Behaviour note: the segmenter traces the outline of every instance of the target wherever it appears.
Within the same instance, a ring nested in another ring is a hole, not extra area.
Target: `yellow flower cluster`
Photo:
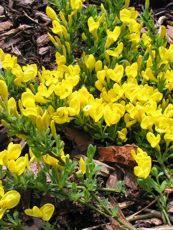
[[[17,191],[13,190],[11,190],[7,192],[5,192],[2,184],[2,181],[0,181],[0,218],[1,220],[6,211],[15,207],[16,206],[17,206],[20,201],[20,195]]]
[[[19,176],[24,172],[27,167],[29,167],[28,154],[25,154],[25,156],[20,156],[21,154],[22,149],[20,144],[14,144],[11,142],[8,146],[7,150],[0,152],[0,165],[5,166],[7,167],[10,172]]]
[[[99,16],[90,16],[87,20],[87,33],[83,31],[82,38],[87,44],[88,35],[94,39],[93,47],[100,47],[99,39],[102,39],[102,53],[98,56],[96,51],[92,53],[83,52],[81,57],[74,59],[71,63],[69,60],[73,53],[70,32],[70,27],[77,14],[82,8],[84,0],[68,1],[71,10],[68,16],[61,10],[57,15],[51,7],[46,8],[47,15],[52,19],[52,31],[56,37],[50,36],[51,41],[55,44],[58,49],[56,56],[56,62],[57,66],[52,70],[48,70],[43,67],[40,72],[35,64],[28,65],[21,67],[17,62],[16,57],[6,54],[0,49],[0,61],[4,70],[11,72],[14,76],[14,84],[17,89],[21,87],[25,89],[17,101],[11,96],[4,78],[0,76],[0,97],[6,104],[8,113],[17,116],[22,115],[32,120],[40,133],[49,127],[55,131],[54,124],[64,124],[81,116],[85,119],[97,124],[100,123],[105,127],[114,126],[118,127],[118,138],[123,142],[128,141],[128,135],[129,131],[133,134],[133,127],[138,126],[145,131],[146,141],[159,152],[161,142],[166,142],[167,145],[173,142],[173,108],[172,103],[166,95],[173,89],[173,71],[171,66],[173,59],[173,45],[167,46],[162,42],[160,46],[156,49],[152,44],[152,39],[147,31],[142,32],[142,23],[139,17],[139,13],[133,8],[125,8],[121,10],[119,16],[116,17],[111,28],[107,21],[106,10],[102,4]],[[7,150],[4,150],[1,154],[0,163],[8,168],[10,171],[19,175],[23,173],[28,166],[28,155],[20,157],[21,151],[20,147],[10,143]],[[139,148],[137,152],[132,154],[138,165],[135,169],[136,176],[146,178],[149,174],[151,167],[151,158],[144,152]],[[43,158],[45,163],[54,166],[58,166],[58,160],[46,154]],[[80,158],[80,171],[85,175],[86,169],[84,160]],[[36,210],[39,216],[43,216],[43,212]],[[158,86],[164,81],[163,90]],[[104,32],[104,40],[100,27]],[[158,37],[162,39],[161,33]],[[9,152],[13,152],[10,156]]]
[[[137,153],[134,151],[132,151],[132,155],[134,159],[137,163],[137,166],[135,166],[134,171],[135,175],[140,178],[146,179],[149,175],[151,170],[151,158],[146,152],[139,148],[137,149]]]
[[[54,205],[53,205],[49,203],[48,203],[44,205],[40,208],[39,208],[36,206],[35,206],[31,209],[25,209],[25,214],[31,216],[43,219],[45,221],[49,221],[53,214],[55,209]]]

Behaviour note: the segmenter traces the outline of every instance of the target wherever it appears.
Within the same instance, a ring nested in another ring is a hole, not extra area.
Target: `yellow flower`
[[[169,61],[173,61],[173,45],[171,44],[168,49],[162,46],[159,47],[159,51],[160,57],[163,62],[163,63],[167,64]]]
[[[25,156],[20,157],[16,160],[11,160],[7,161],[7,167],[11,173],[16,174],[19,176],[24,173],[24,172],[27,167],[29,167],[28,154],[25,154]]]
[[[114,103],[110,104],[112,103],[108,104],[104,107],[104,119],[106,123],[107,126],[110,126],[118,123],[123,115],[124,115],[125,109],[125,108],[122,104]]]
[[[173,133],[171,132],[170,133],[166,133],[164,136],[164,140],[166,141],[166,143],[170,144],[168,143],[173,142]]]
[[[7,209],[11,209],[18,205],[18,204],[20,200],[20,195],[17,191],[13,190],[6,192],[2,197],[0,200],[0,208]]]
[[[127,66],[125,70],[126,74],[128,77],[129,78],[133,78],[133,79],[137,77],[138,71],[138,65],[136,62],[134,63],[130,66]]]
[[[108,69],[106,73],[106,76],[110,78],[112,80],[119,83],[121,80],[123,76],[124,72],[124,67],[121,65],[116,64],[115,68],[113,69],[115,70]]]
[[[52,118],[53,119],[55,123],[59,124],[63,124],[68,122],[73,118],[69,117],[68,107],[59,107],[56,111]]]
[[[167,37],[166,36],[167,30],[165,26],[162,25],[159,30],[159,34],[161,38]]]
[[[70,5],[73,11],[74,10],[78,10],[82,8],[82,3],[83,5],[84,0],[70,0]]]
[[[102,118],[103,114],[103,108],[104,108],[103,106],[102,99],[96,99],[92,101],[83,108],[84,113],[86,116],[90,116],[95,122],[97,122]]]
[[[151,39],[146,33],[143,33],[142,36],[142,40],[144,43],[144,44],[146,47],[150,45],[152,40]]]
[[[124,45],[122,44],[124,43],[120,42],[117,47],[113,50],[106,50],[106,54],[115,58],[119,58],[119,57],[121,54],[123,50]]]
[[[95,64],[95,71],[97,72],[102,70],[103,64],[101,60],[98,60]]]
[[[43,161],[47,164],[52,166],[55,167],[57,166],[59,161],[54,157],[50,156],[51,155],[47,154],[43,156]]]
[[[35,107],[35,98],[31,91],[26,91],[28,92],[24,92],[21,97],[21,99],[22,105],[26,108]]]
[[[142,71],[142,77],[146,80],[156,80],[156,78],[155,78],[151,69],[152,68],[148,68],[144,71]]]
[[[23,82],[28,82],[30,80],[36,79],[35,78],[37,74],[38,69],[37,71],[37,65],[36,64],[32,64],[30,65],[23,66],[23,70],[24,74],[23,78]]]
[[[52,20],[57,20],[57,15],[55,11],[49,6],[47,6],[46,9],[46,13],[48,17]]]
[[[22,149],[20,144],[14,144],[11,142],[8,146],[7,150],[5,150],[1,152],[0,153],[0,165],[6,165],[6,162],[10,160],[15,160],[20,156]]]
[[[64,99],[66,98],[72,93],[73,87],[71,83],[65,80],[64,79],[61,83],[57,84],[55,88],[54,89],[55,94],[61,98],[59,99]]]
[[[5,55],[5,54],[1,48],[0,49],[0,61],[1,61],[4,59]],[[0,63],[1,63],[2,62],[0,62]],[[1,68],[2,68],[2,67],[1,66]]]
[[[106,49],[110,47],[114,42],[116,42],[121,32],[121,27],[117,26],[116,26],[113,31],[107,30],[107,37],[106,41],[105,46]]]
[[[0,218],[1,220],[6,210],[11,209],[18,205],[19,202],[21,197],[19,193],[16,191],[14,190],[10,190],[12,191],[9,191],[4,194],[3,195],[0,200]]]
[[[122,140],[122,141],[126,141],[127,139],[127,129],[125,128],[121,129],[123,130],[118,131],[118,138]]]
[[[101,83],[98,79],[95,83],[95,87],[100,91],[102,91],[103,87],[104,87],[102,83],[102,81]]]
[[[9,55],[11,54],[5,54],[5,55],[2,62],[2,67],[6,70],[12,70],[17,62],[17,58],[14,56]]]
[[[160,135],[159,133],[156,137],[153,133],[149,132],[148,132],[146,136],[146,137],[152,148],[154,148],[158,146],[161,139]]]
[[[22,94],[21,99],[21,111],[24,116],[33,117],[37,117],[38,113],[38,109],[35,103],[35,97],[30,90],[28,90]]]
[[[1,199],[5,192],[4,191],[4,189],[2,184],[2,180],[0,180],[0,197]]]
[[[18,114],[16,101],[12,96],[8,101],[7,103],[8,111],[10,114],[15,115],[17,116]]]
[[[120,20],[124,23],[131,23],[135,21],[139,14],[134,8],[129,8],[131,9],[122,9],[120,12]]]
[[[79,163],[79,168],[81,173],[84,174],[86,173],[86,164],[85,160],[81,157]]]
[[[53,33],[58,35],[61,36],[63,35],[66,39],[68,35],[67,30],[63,25],[61,25],[59,21],[55,20],[52,21],[52,27],[53,25],[52,31]]]
[[[92,54],[89,55],[84,58],[84,61],[87,68],[91,71],[94,70],[96,61],[94,55]]]
[[[100,25],[99,21],[96,21],[92,18],[94,17],[89,17],[88,22],[89,32],[94,36],[96,36],[97,31]]]
[[[142,118],[141,124],[140,124],[142,129],[152,129],[152,127],[154,124],[154,120],[151,116],[147,116],[145,114]]]
[[[56,56],[56,61],[57,65],[65,65],[66,63],[66,58],[63,54],[62,56],[59,52],[56,52],[55,58]]]
[[[47,111],[46,110],[42,116],[40,116],[40,115],[36,117],[36,125],[37,129],[41,132],[45,131],[48,127],[50,123],[50,117]]]
[[[53,205],[49,203],[48,203],[44,205],[40,208],[39,208],[36,206],[35,206],[31,209],[25,209],[25,214],[31,216],[43,219],[45,221],[49,221],[53,214],[55,209],[54,205]]]
[[[8,88],[5,82],[6,81],[0,80],[0,97],[1,97],[3,101],[7,102],[8,98]]]
[[[173,118],[173,105],[172,104],[168,104],[168,105],[165,110],[164,113],[165,116],[169,118]]]
[[[137,148],[137,154],[133,149],[131,152],[132,156],[138,165],[134,167],[134,173],[137,177],[145,179],[149,176],[151,169],[152,164],[151,159],[151,158],[146,152],[139,148]]]

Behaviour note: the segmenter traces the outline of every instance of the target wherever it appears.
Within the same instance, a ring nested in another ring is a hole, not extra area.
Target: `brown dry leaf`
[[[110,171],[114,171],[115,169],[112,167],[104,163],[97,160],[94,160],[95,165],[96,165],[101,167],[100,172],[102,176],[106,176],[106,177],[110,175]]]
[[[131,229],[132,227],[132,226],[126,219],[123,213],[119,207],[118,204],[115,199],[116,198],[114,198],[110,196],[109,199],[109,200],[111,204],[111,208],[113,208],[118,207],[118,213],[117,215],[118,217],[124,225],[128,226],[127,230],[128,229]],[[112,226],[113,230],[116,229],[114,230],[119,230],[118,226],[117,226],[117,222],[114,218],[110,217],[112,218],[109,218],[111,226]],[[114,228],[115,225],[116,226],[118,227],[116,228]],[[122,229],[120,226],[120,230]]]
[[[162,220],[158,218],[150,218],[152,219],[138,220],[135,222],[135,225],[137,228],[146,227],[148,228],[161,225],[163,224]]]
[[[18,28],[9,30],[10,31],[5,32],[2,34],[0,39],[4,39],[4,38],[15,34],[21,31],[25,31],[30,28],[32,28],[32,26],[23,24],[24,25],[20,25]]]
[[[68,128],[70,127],[66,128],[64,133],[65,133],[66,136],[69,140],[74,142],[78,151],[81,152],[86,152],[87,149],[89,144],[92,144],[93,142],[89,136],[84,132],[74,128]]]
[[[168,25],[167,28],[167,37],[169,42],[172,43],[173,43],[173,26]]]
[[[173,193],[173,188],[167,188],[163,191],[168,194],[169,194]]]
[[[131,151],[137,149],[137,146],[133,145],[126,145],[124,146],[115,146],[103,147],[99,147],[98,150],[100,156],[100,160],[103,161],[107,162],[118,163],[128,166],[134,166],[135,164],[135,162],[131,155]]]
[[[45,34],[37,38],[36,42],[37,42],[38,47],[41,47],[45,45],[49,42],[49,38],[47,34]]]
[[[121,230],[122,229],[118,222],[113,218],[109,218],[110,221],[110,225],[111,229],[114,230]],[[109,229],[110,229],[110,228],[106,228]]]
[[[134,203],[134,201],[125,201],[117,204],[119,205],[119,206],[121,210],[124,209],[125,209],[133,205]]]
[[[7,48],[12,47],[21,41],[21,38],[20,37],[13,39],[12,37],[9,41],[5,42],[4,43],[2,46],[3,49],[9,49]]]
[[[126,172],[124,178],[124,182],[127,188],[131,189],[131,190],[135,191],[139,189],[138,186],[136,179],[136,178],[133,173],[130,172],[126,170]]]
[[[150,228],[137,228],[140,230],[173,230],[173,226],[168,225],[164,225],[162,226]]]
[[[50,50],[50,46],[45,46],[47,47],[42,47],[40,48],[38,53],[40,54],[38,55],[44,55]]]
[[[33,0],[17,0],[18,5],[24,6],[29,5],[30,5],[35,1]]]
[[[49,24],[51,22],[51,18],[50,20],[47,15],[42,12],[38,11],[35,12],[35,17],[38,18],[42,19],[45,23],[46,21],[46,24]]]
[[[11,21],[4,21],[6,22],[1,22],[0,25],[0,32],[10,29],[13,25]]]
[[[168,204],[168,213],[173,214],[173,201],[170,201]]]
[[[118,175],[115,173],[114,173],[110,175],[106,183],[106,187],[109,188],[113,189],[117,187],[118,180],[119,182]]]

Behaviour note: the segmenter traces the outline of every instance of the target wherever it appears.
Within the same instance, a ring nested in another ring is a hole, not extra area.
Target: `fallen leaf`
[[[173,43],[173,26],[168,25],[167,28],[167,37],[169,42],[172,43]]]
[[[126,171],[126,172],[124,176],[124,183],[126,187],[126,193],[127,197],[137,197],[139,194],[139,189],[136,178],[133,173],[127,170]]]
[[[123,224],[127,226],[127,229],[132,229],[132,225],[127,221],[123,213],[119,207],[117,202],[116,202],[115,198],[114,198],[110,196],[109,199],[111,206],[112,210],[113,209],[117,207],[118,207],[117,219],[118,218],[119,218]],[[109,218],[111,226],[112,226],[113,230],[119,230],[119,228],[118,227],[120,226],[118,222],[118,226],[117,224],[117,222],[114,218],[110,217],[112,218]],[[114,228],[115,225],[115,227],[117,226],[117,228]],[[121,226],[120,229],[121,230],[122,228]]]
[[[21,38],[19,37],[15,39],[13,38],[11,38],[8,42],[4,42],[4,44],[2,46],[3,49],[9,49],[7,48],[12,47],[21,41]]]
[[[99,160],[107,162],[118,163],[129,166],[135,166],[136,163],[135,162],[131,155],[131,151],[137,149],[137,146],[133,145],[127,145],[123,146],[115,146],[103,147],[99,147],[98,150],[100,156]]]
[[[121,209],[125,209],[133,205],[134,203],[134,201],[123,201],[125,202],[118,203],[118,204],[120,208]]]
[[[164,225],[162,226],[150,228],[137,228],[140,230],[173,230],[173,227],[169,225]]]
[[[45,55],[50,49],[50,47],[48,46],[44,47],[42,47],[40,48],[38,53],[41,55]]]
[[[173,188],[167,188],[163,191],[168,194],[169,194],[173,193]]]
[[[35,1],[33,0],[17,0],[18,5],[24,6],[29,5],[30,5]]]
[[[36,42],[37,42],[38,47],[41,47],[45,45],[49,42],[49,38],[47,34],[45,34],[37,38]]]
[[[114,218],[109,218],[110,222],[110,227],[111,225],[112,230],[121,230],[122,229],[119,223],[118,224],[118,220],[117,222]]]
[[[170,201],[168,204],[168,213],[173,214],[173,201]]]
[[[163,224],[162,220],[158,218],[150,218],[152,219],[138,220],[135,222],[135,227],[139,228],[143,227],[147,227],[148,228],[158,226],[162,224]]]
[[[106,187],[109,188],[113,189],[117,187],[118,180],[119,182],[118,175],[115,173],[114,173],[110,175],[106,183]]]
[[[40,18],[41,19],[45,22],[47,23],[45,24],[49,24],[51,21],[50,17],[49,19],[47,15],[39,11],[36,11],[35,14],[36,18]]]
[[[11,21],[4,21],[6,22],[1,22],[0,25],[0,32],[10,29],[13,25]]]

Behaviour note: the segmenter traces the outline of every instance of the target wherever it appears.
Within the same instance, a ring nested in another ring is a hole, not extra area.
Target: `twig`
[[[163,225],[165,226],[161,226],[152,228],[141,228],[138,230],[149,230],[147,229],[154,230],[173,230],[173,226],[167,225]]]
[[[88,227],[88,228],[85,228],[81,230],[94,230],[94,229],[97,229],[101,227],[103,227],[108,224],[101,224],[96,226],[93,226],[93,227]],[[108,223],[109,224],[109,223]]]
[[[130,218],[126,219],[130,222],[138,220],[142,220],[151,218],[156,217],[162,219],[162,215],[157,213],[146,213],[148,214],[138,215],[134,216],[129,219]]]
[[[158,199],[158,197],[156,198],[150,203],[148,205],[137,212],[133,214],[126,218],[128,220],[130,220],[135,216],[139,214],[154,204]]]

